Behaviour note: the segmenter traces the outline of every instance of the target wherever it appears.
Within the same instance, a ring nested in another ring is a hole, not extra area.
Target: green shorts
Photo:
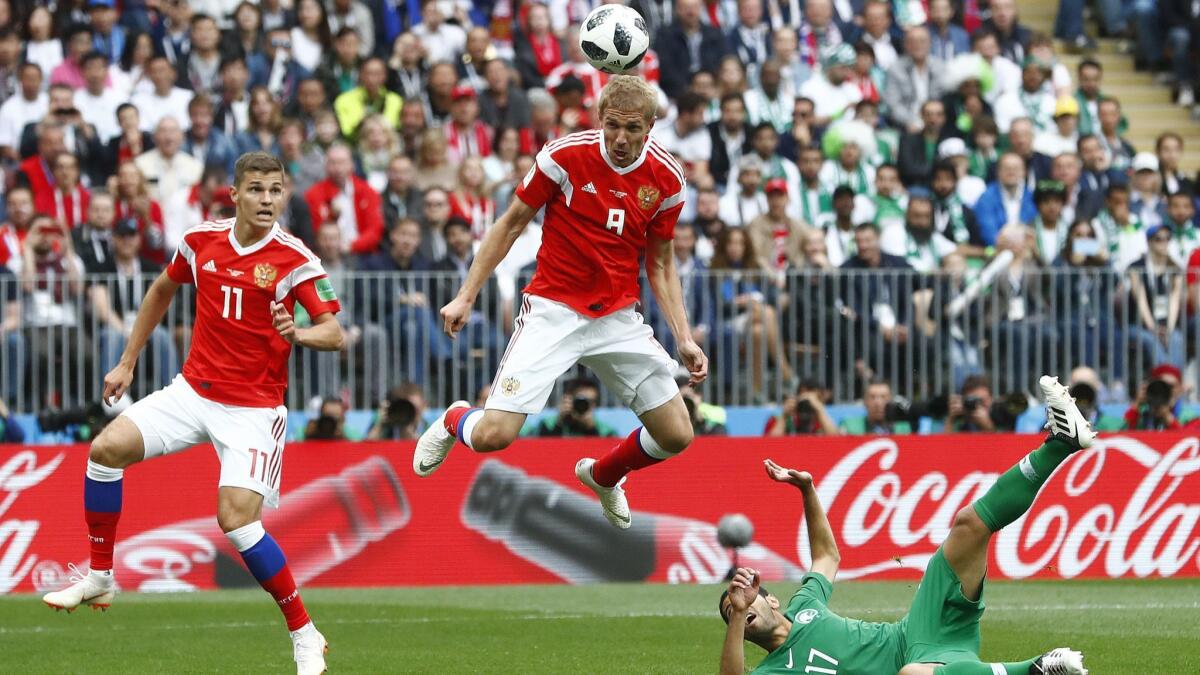
[[[929,561],[908,613],[901,621],[905,642],[904,663],[951,663],[963,661],[979,661],[980,637],[980,619],[985,608],[982,589],[978,601],[970,601],[963,595],[960,580],[945,559],[940,546]]]

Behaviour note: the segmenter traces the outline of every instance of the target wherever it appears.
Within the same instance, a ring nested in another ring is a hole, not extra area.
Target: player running
[[[576,465],[577,478],[599,496],[606,518],[618,528],[630,527],[630,511],[621,483],[627,473],[668,459],[684,450],[692,440],[692,427],[673,375],[677,365],[653,337],[653,331],[633,308],[639,297],[639,258],[645,255],[648,283],[666,317],[693,385],[706,379],[708,360],[691,335],[673,255],[674,227],[685,197],[685,174],[676,160],[648,135],[658,107],[654,88],[635,76],[615,76],[606,85],[597,104],[603,129],[570,134],[544,147],[516,192],[517,199],[486,235],[458,295],[441,310],[445,331],[453,337],[466,323],[479,290],[540,208],[546,209],[536,273],[527,287],[515,329],[499,365],[485,409],[473,408],[465,401],[456,402],[419,438],[412,463],[418,476],[428,476],[440,466],[457,439],[479,453],[504,449],[516,438],[528,415],[542,411],[558,377],[579,362],[586,366],[638,416],[643,424],[601,459],[582,458]]]
[[[843,675],[1087,675],[1081,653],[1062,647],[1025,661],[1005,663],[980,663],[980,618],[984,610],[983,589],[990,537],[1028,511],[1043,483],[1070,454],[1093,444],[1095,434],[1057,378],[1043,376],[1039,382],[1045,397],[1050,435],[1043,444],[1002,475],[981,499],[957,512],[949,535],[929,561],[907,615],[892,624],[841,618],[827,608],[840,558],[830,525],[819,502],[811,474],[781,467],[770,460],[764,461],[769,478],[796,486],[802,493],[813,566],[786,607],[761,587],[757,571],[739,567],[732,582],[719,601],[719,612],[728,625],[719,670],[724,675],[744,673],[743,639],[750,641],[770,652],[753,673],[819,673]]]
[[[181,374],[169,386],[137,402],[109,424],[91,445],[84,486],[85,517],[90,541],[90,571],[66,588],[43,596],[48,606],[72,611],[82,604],[105,610],[114,600],[113,552],[122,503],[123,473],[131,464],[212,441],[221,464],[217,521],[257,581],[278,603],[290,631],[298,674],[324,673],[327,644],[307,614],[282,551],[261,523],[262,504],[278,505],[287,410],[283,404],[291,345],[336,352],[342,344],[342,329],[334,316],[341,308],[319,259],[275,222],[285,203],[283,164],[268,153],[252,152],[238,158],[231,195],[236,204],[236,218],[205,223],[186,232],[169,266],[147,291],[121,360],[104,378],[104,400],[118,400],[128,389],[138,357],[153,329],[159,325],[180,285],[196,285],[196,315],[191,348]],[[313,326],[295,327],[291,314],[297,300],[309,312]]]

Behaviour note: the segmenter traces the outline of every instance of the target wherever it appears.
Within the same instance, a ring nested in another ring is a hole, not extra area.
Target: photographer
[[[375,420],[367,434],[366,440],[412,440],[418,438],[424,429],[422,424],[423,414],[426,408],[426,400],[421,386],[410,382],[391,388],[387,397],[381,404]]]
[[[912,424],[907,418],[908,408],[894,400],[892,388],[888,380],[876,379],[867,384],[863,397],[863,402],[866,412],[865,416],[845,418],[840,426],[842,432],[851,435],[906,435],[912,433]]]
[[[1000,400],[993,400],[990,379],[985,375],[971,375],[964,380],[960,394],[950,396],[945,427],[947,432],[962,433],[979,433],[1010,432],[1015,431],[1017,420],[1028,408],[1028,398],[1024,393],[1015,392],[1004,395]]]
[[[334,397],[327,397],[320,401],[319,414],[314,418],[310,419],[306,427],[304,436],[305,440],[346,440],[344,429],[346,406],[340,398]]]
[[[726,424],[727,414],[724,408],[704,402],[700,391],[689,385],[686,377],[676,379],[680,388],[680,392],[691,421],[694,435],[728,435]]]
[[[557,416],[540,420],[532,435],[540,437],[558,437],[589,436],[612,437],[617,435],[614,429],[595,419],[594,413],[599,397],[599,386],[592,380],[585,378],[576,378],[566,383]]]
[[[1183,428],[1183,423],[1180,418],[1182,407],[1180,400],[1183,394],[1182,373],[1175,365],[1163,364],[1152,369],[1147,382],[1140,388],[1135,402],[1125,413],[1125,430],[1174,430]]]
[[[807,378],[799,384],[796,394],[785,399],[781,413],[768,421],[764,432],[765,436],[778,436],[804,434],[819,435],[841,435],[840,431],[826,410],[824,398],[824,391],[820,384],[813,380]]]

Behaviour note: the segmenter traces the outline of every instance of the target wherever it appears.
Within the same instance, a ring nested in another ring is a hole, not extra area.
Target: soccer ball
[[[600,5],[587,16],[580,29],[580,47],[592,65],[602,71],[614,74],[622,73],[638,65],[649,48],[649,35],[643,18],[634,10],[623,5]]]

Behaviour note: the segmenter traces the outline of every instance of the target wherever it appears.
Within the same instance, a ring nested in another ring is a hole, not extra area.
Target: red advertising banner
[[[726,513],[744,513],[754,525],[754,544],[740,552],[740,562],[760,568],[767,579],[798,578],[809,562],[801,502],[794,489],[768,481],[760,464],[764,457],[813,472],[842,553],[841,578],[916,578],[947,532],[955,512],[982,494],[1000,474],[1041,441],[1037,436],[976,435],[885,438],[701,438],[679,458],[631,476],[626,486],[634,513],[631,530],[617,531],[605,521],[592,495],[576,481],[572,468],[579,457],[603,454],[611,440],[524,440],[496,455],[477,455],[459,446],[435,476],[421,480],[410,471],[411,443],[299,443],[286,448],[281,508],[265,512],[264,523],[283,547],[299,583],[309,586],[363,586],[634,581],[685,583],[720,581],[732,562],[731,553],[717,544],[715,523]],[[1030,513],[995,537],[989,569],[994,578],[1200,576],[1200,439],[1185,434],[1157,433],[1105,437],[1092,449],[1075,455],[1048,481]],[[254,585],[214,520],[218,463],[210,448],[200,447],[128,469],[116,554],[117,580],[127,590],[190,590]],[[87,566],[82,490],[86,446],[0,447],[0,593],[40,591],[62,584],[69,563]]]

